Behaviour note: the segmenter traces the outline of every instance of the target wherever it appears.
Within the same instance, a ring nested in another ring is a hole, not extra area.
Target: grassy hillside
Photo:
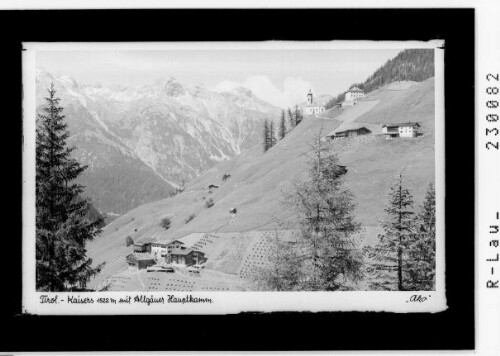
[[[395,58],[389,60],[362,83],[354,83],[350,85],[349,89],[356,87],[362,89],[366,94],[397,81],[408,81],[421,82],[434,77],[434,49],[405,49],[398,54]],[[337,103],[344,101],[346,92],[343,92],[330,100],[326,105],[327,108],[331,108]]]
[[[380,135],[369,135],[352,139],[336,140],[331,143],[340,160],[349,169],[344,180],[355,196],[357,218],[373,236],[368,237],[372,243],[378,230],[375,225],[383,218],[388,190],[401,170],[417,204],[421,203],[427,186],[434,178],[434,81],[430,79],[422,83],[406,82],[390,84],[371,93],[356,106],[332,110],[328,114],[329,119],[308,117],[282,140],[264,154],[261,147],[256,147],[233,160],[222,162],[188,185],[184,193],[170,198],[143,205],[120,217],[104,228],[102,235],[88,246],[89,254],[97,262],[118,259],[131,249],[125,247],[125,236],[130,236],[136,241],[154,238],[169,240],[197,233],[239,233],[240,238],[235,240],[229,237],[212,252],[212,264],[215,270],[233,274],[237,272],[234,261],[242,260],[243,255],[248,256],[248,246],[253,244],[240,237],[255,231],[274,230],[277,221],[283,221],[287,228],[293,228],[294,218],[282,205],[283,192],[292,188],[293,181],[307,174],[307,164],[304,153],[308,151],[307,143],[321,130],[326,134],[345,122],[361,122],[377,125],[384,122],[421,121],[425,134],[419,138],[386,140]],[[158,226],[163,217],[169,217],[173,224],[167,231]],[[204,207],[207,198],[212,198],[216,204],[209,208]],[[188,224],[184,220],[191,214],[197,215]],[[209,193],[208,186],[212,184],[220,186]],[[224,174],[232,175],[226,182],[221,181]],[[192,244],[202,238],[205,234],[191,235],[197,237]],[[238,209],[235,217],[228,211],[233,208]],[[230,260],[223,259],[226,254],[230,256]]]

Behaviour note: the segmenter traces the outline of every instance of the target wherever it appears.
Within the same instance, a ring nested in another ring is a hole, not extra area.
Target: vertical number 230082
[[[489,86],[486,89],[486,94],[489,96],[486,102],[486,107],[488,111],[486,116],[486,120],[490,123],[497,123],[499,119],[499,91],[500,77],[499,73],[493,74],[490,73],[486,75],[486,80],[491,83],[488,83]],[[493,138],[492,136],[497,137],[499,134],[499,129],[496,127],[486,127],[486,137],[488,141],[486,143],[486,149],[490,150],[492,149],[499,150],[499,143],[498,139]],[[493,83],[496,82],[496,85]]]

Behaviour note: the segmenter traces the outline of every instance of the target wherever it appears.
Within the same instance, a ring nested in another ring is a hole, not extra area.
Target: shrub
[[[166,217],[161,220],[160,226],[166,230],[170,228],[171,224],[171,220],[168,218]]]
[[[205,203],[205,207],[208,208],[212,207],[214,204],[214,200],[211,198],[210,198],[206,200]]]
[[[127,247],[133,244],[134,244],[134,242],[132,238],[130,237],[132,236],[127,236],[126,239],[126,245]]]
[[[188,223],[195,218],[196,215],[194,214],[189,215],[185,220],[186,225]]]

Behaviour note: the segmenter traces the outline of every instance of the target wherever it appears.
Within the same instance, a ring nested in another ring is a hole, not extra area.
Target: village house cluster
[[[128,264],[136,267],[139,269],[144,269],[159,263],[163,263],[171,265],[182,266],[188,267],[206,262],[205,254],[203,252],[188,248],[184,246],[184,243],[178,240],[174,240],[169,242],[163,241],[138,242],[133,244],[133,253],[128,255],[126,258]]]
[[[376,135],[384,135],[386,139],[397,138],[413,138],[422,135],[419,122],[407,122],[388,124],[374,125],[352,122],[350,123],[345,123],[340,126],[326,135],[325,138],[331,140],[342,138],[350,138],[358,136],[373,134]],[[336,104],[337,107],[352,106],[356,105],[357,100],[365,97],[365,92],[357,87],[352,87],[345,94],[344,102]],[[307,105],[302,108],[302,115],[314,115],[319,114],[325,111],[325,107],[314,103],[313,93],[310,89],[307,95]],[[219,186],[209,186],[209,193],[212,188]]]

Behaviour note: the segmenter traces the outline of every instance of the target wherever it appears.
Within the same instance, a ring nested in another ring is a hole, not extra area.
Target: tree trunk
[[[402,249],[400,245],[398,249],[398,290],[402,291],[404,290],[403,286],[402,275]],[[399,240],[399,242],[401,246],[401,236],[400,234]]]
[[[401,176],[400,174],[399,195],[399,227],[398,225],[399,231],[399,236],[398,257],[398,290],[402,291],[403,290],[404,290],[403,286],[402,265],[402,225],[401,227],[402,219],[402,187]]]

